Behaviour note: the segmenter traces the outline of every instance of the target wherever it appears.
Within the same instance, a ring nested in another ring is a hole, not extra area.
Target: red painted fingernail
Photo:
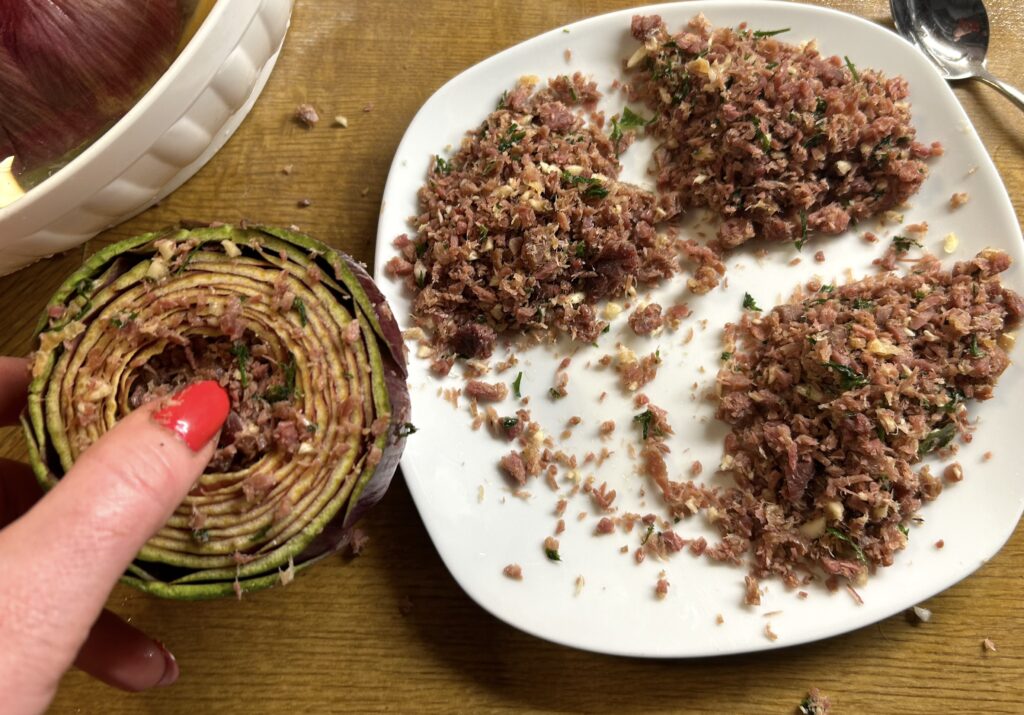
[[[193,451],[198,452],[216,435],[226,419],[230,407],[227,392],[215,381],[210,380],[192,384],[174,395],[166,406],[153,414],[154,420],[177,433]]]
[[[162,656],[163,656],[165,668],[164,673],[160,680],[156,683],[156,687],[163,687],[168,686],[176,682],[180,674],[180,670],[175,658],[165,646],[162,642],[157,641]]]

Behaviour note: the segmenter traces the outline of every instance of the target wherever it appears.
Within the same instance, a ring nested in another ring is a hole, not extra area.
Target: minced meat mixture
[[[722,217],[718,240],[727,249],[756,237],[777,241],[795,241],[800,247],[812,231],[838,235],[854,221],[898,206],[918,190],[928,171],[922,159],[942,152],[939,145],[926,146],[914,140],[906,80],[855,65],[852,59],[822,56],[813,41],[797,46],[779,40],[786,30],[714,28],[700,14],[676,35],[669,32],[659,15],[633,17],[632,34],[642,45],[626,64],[633,72],[628,94],[635,100],[641,100],[658,113],[647,129],[662,141],[655,153],[658,187],[672,194],[680,207],[706,207]]]
[[[937,498],[943,485],[926,467],[912,468],[927,453],[952,453],[956,436],[970,437],[967,401],[990,399],[998,378],[1008,365],[1006,331],[1021,323],[1024,299],[1000,283],[998,275],[1011,265],[1007,254],[990,249],[945,271],[932,255],[917,260],[907,275],[885,273],[841,286],[825,285],[757,317],[747,312],[739,324],[726,326],[728,358],[716,380],[720,394],[717,416],[730,426],[722,467],[734,476],[737,486],[712,497],[708,515],[739,552],[752,550],[755,576],[779,574],[791,585],[797,584],[797,569],[818,567],[828,574],[858,581],[877,565],[891,565],[895,553],[907,545],[907,523],[923,502]]]
[[[149,360],[138,371],[129,394],[130,407],[134,409],[152,400],[172,394],[185,385],[200,380],[216,380],[228,391],[231,409],[222,430],[218,445],[206,472],[230,472],[244,469],[259,459],[271,448],[287,454],[294,454],[315,428],[297,409],[296,365],[292,362],[280,364],[272,358],[269,347],[246,330],[237,342],[221,338],[212,339],[196,335],[185,338],[186,344],[171,346]]]
[[[654,225],[669,216],[652,194],[616,180],[620,170],[616,146],[602,130],[584,121],[572,108],[593,106],[599,96],[595,84],[578,75],[550,80],[547,87],[535,92],[533,80],[521,80],[477,129],[469,133],[450,162],[438,156],[419,195],[420,214],[415,238],[402,235],[395,243],[401,253],[386,264],[390,274],[404,276],[414,294],[413,317],[432,337],[440,357],[486,358],[491,354],[498,334],[506,331],[545,333],[552,328],[585,342],[595,341],[605,326],[591,306],[598,300],[622,295],[633,286],[669,277],[679,269],[673,241],[656,233]]]

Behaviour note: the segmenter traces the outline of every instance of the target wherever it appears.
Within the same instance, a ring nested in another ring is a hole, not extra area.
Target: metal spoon
[[[1024,93],[992,75],[986,67],[985,60],[989,39],[989,23],[987,13],[982,0],[890,0],[891,11],[897,31],[927,55],[947,80],[976,79],[997,89],[1013,101],[1019,108],[1024,109]]]

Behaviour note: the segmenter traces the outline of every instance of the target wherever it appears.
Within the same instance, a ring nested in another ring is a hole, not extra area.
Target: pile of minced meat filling
[[[943,481],[926,466],[913,466],[931,452],[950,458],[956,451],[955,438],[972,439],[967,402],[991,398],[997,379],[1010,363],[1006,351],[1013,342],[1007,331],[1021,324],[1024,298],[1001,285],[998,275],[1011,265],[1007,254],[990,249],[945,271],[933,256],[921,257],[906,275],[885,273],[841,286],[820,285],[763,315],[746,312],[739,324],[727,326],[724,365],[716,378],[719,397],[717,416],[731,427],[721,468],[735,478],[736,485],[723,492],[708,492],[706,512],[737,557],[750,550],[754,576],[778,575],[794,587],[803,575],[817,570],[858,583],[877,566],[891,565],[895,553],[907,545],[907,525],[922,503],[938,497]],[[950,463],[942,476],[949,482],[963,477],[959,464]]]
[[[717,239],[723,248],[732,248],[756,237],[774,241],[794,241],[800,248],[812,232],[839,234],[852,222],[898,206],[917,191],[927,175],[926,158],[943,152],[938,142],[926,147],[914,139],[906,80],[853,64],[851,58],[822,57],[813,41],[796,46],[779,40],[788,29],[712,28],[701,14],[675,35],[670,33],[659,15],[633,17],[632,34],[642,44],[626,63],[631,74],[628,92],[632,100],[644,102],[657,113],[647,130],[662,141],[654,154],[659,189],[669,193],[680,208],[705,207],[722,217]]]
[[[437,352],[434,371],[445,374],[456,357],[488,358],[501,332],[549,334],[550,328],[583,342],[593,342],[606,326],[592,307],[597,300],[621,296],[637,285],[664,279],[678,271],[678,256],[672,240],[655,232],[655,224],[669,217],[653,194],[616,180],[621,168],[617,157],[633,137],[628,134],[614,142],[597,126],[587,123],[573,108],[593,108],[599,96],[594,83],[578,75],[557,77],[537,92],[533,79],[522,80],[501,98],[498,108],[468,135],[450,161],[438,156],[419,195],[420,210],[415,237],[400,236],[395,243],[401,253],[386,264],[391,275],[403,276],[415,296],[412,313],[417,325],[429,333]]]

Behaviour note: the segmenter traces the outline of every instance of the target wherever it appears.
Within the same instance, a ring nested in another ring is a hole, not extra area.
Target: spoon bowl
[[[989,19],[982,0],[890,0],[891,12],[897,31],[925,54],[945,78],[950,81],[976,79],[998,89],[1015,103],[1019,108],[1024,109],[1024,94],[991,74],[986,67],[986,57],[989,41]]]

